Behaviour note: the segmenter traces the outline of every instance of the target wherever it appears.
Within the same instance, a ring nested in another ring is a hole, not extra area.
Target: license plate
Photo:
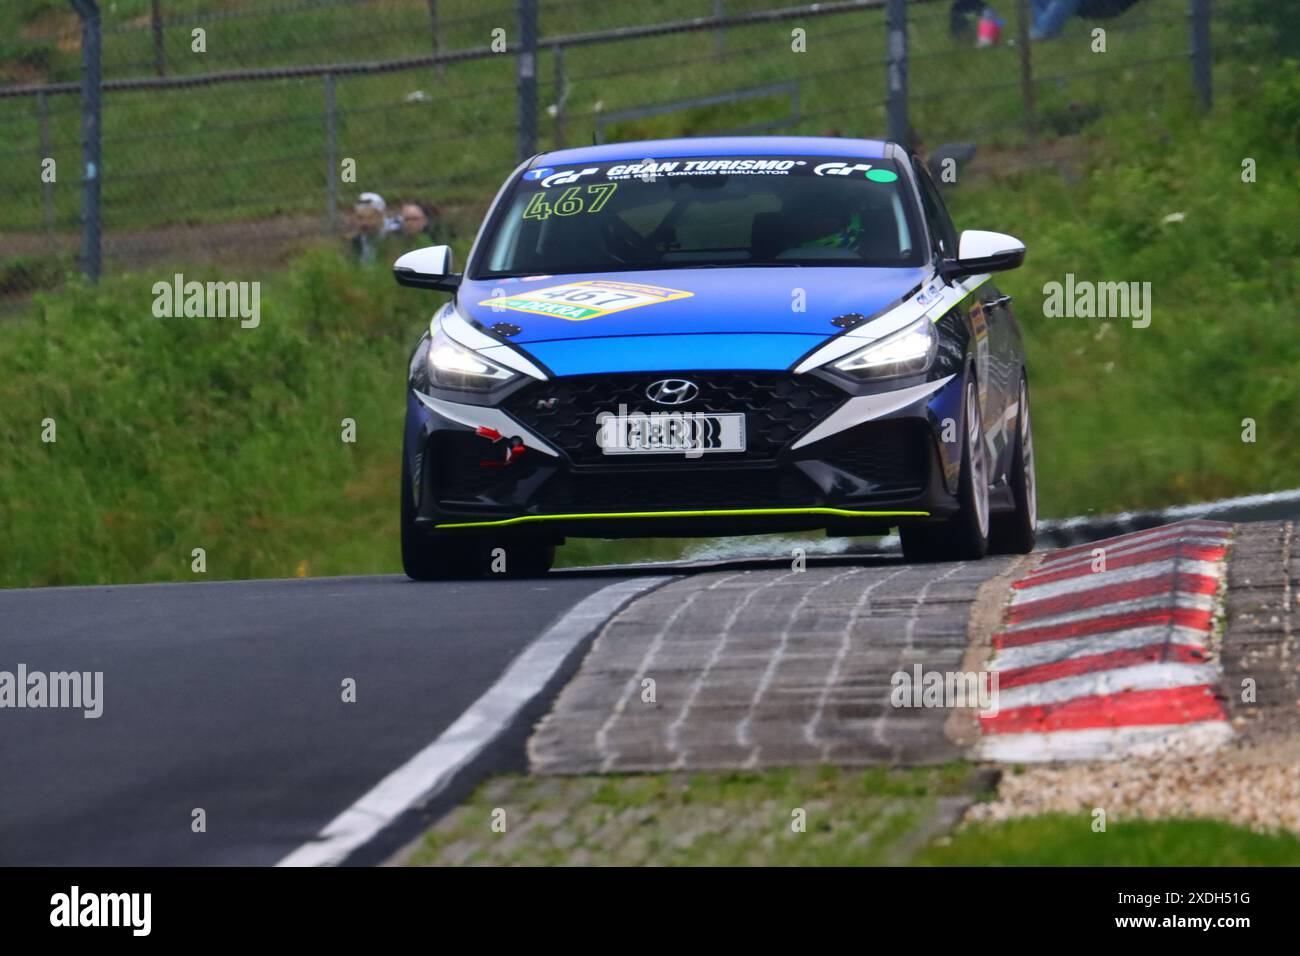
[[[603,413],[597,417],[599,443],[604,455],[655,454],[683,454],[689,458],[708,453],[745,451],[745,415],[740,413],[653,412],[623,414]]]

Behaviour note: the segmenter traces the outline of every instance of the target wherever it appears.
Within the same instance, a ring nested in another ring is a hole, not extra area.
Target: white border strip
[[[1229,541],[1228,536],[1218,537],[1193,537],[1163,541],[1144,541],[1132,546],[1099,546],[1098,550],[1103,550],[1108,564],[1123,559],[1138,559],[1172,545],[1176,541],[1178,545],[1201,548],[1227,548]],[[1026,579],[1026,588],[1035,586],[1033,582],[1045,576],[1065,572],[1076,572],[1091,566],[1095,559],[1092,553],[1084,552],[1069,560],[1059,560],[1034,570]],[[1146,558],[1129,566],[1140,566],[1157,559]]]
[[[276,866],[323,866],[339,864],[356,849],[364,845],[401,814],[432,796],[509,726],[523,707],[541,691],[576,646],[633,598],[672,579],[669,575],[631,579],[607,586],[584,598],[537,638],[510,665],[500,678],[441,735],[326,825],[313,840],[287,855]]]
[[[1156,661],[1068,676],[999,690],[995,698],[1000,711],[1065,702],[1079,698],[1100,695],[1113,695],[1131,691],[1160,690],[1217,683],[1219,671],[1216,664],[1194,664]]]
[[[1082,595],[1101,588],[1178,575],[1191,575],[1219,579],[1223,573],[1222,563],[1184,558],[1169,558],[1160,560],[1052,581],[1030,587],[1013,589],[1012,606],[1029,604],[1070,594]]]
[[[1159,547],[1177,543],[1223,543],[1232,538],[1232,525],[1228,523],[1213,524],[1199,521],[1183,521],[1170,524],[1159,525],[1140,531],[1134,531],[1062,547],[1044,558],[1039,570],[1054,569],[1060,565],[1088,558],[1097,548],[1102,548],[1109,557],[1125,551],[1142,550],[1146,547]],[[1200,538],[1208,538],[1211,542],[1199,542]]]
[[[1135,756],[1158,756],[1174,753],[1208,752],[1227,742],[1234,735],[1228,722],[1218,720],[1175,725],[1154,725],[983,736],[976,748],[977,759],[1005,762],[1046,762],[1062,760],[1117,760]]]
[[[1135,599],[1102,604],[1074,611],[1046,616],[1035,616],[1004,627],[997,633],[1006,636],[1037,629],[1104,619],[1132,612],[1151,610],[1192,610],[1213,611],[1216,604],[1216,595],[1170,590],[1158,594]],[[1110,627],[1111,632],[1122,629],[1117,627]]]
[[[1119,650],[1130,650],[1147,647],[1187,646],[1204,647],[1208,633],[1184,626],[1161,624],[1073,638],[1066,638],[998,650],[996,658],[988,665],[988,670],[1003,672],[1107,653]]]

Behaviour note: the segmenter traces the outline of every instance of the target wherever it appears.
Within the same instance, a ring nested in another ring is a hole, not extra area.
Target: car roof
[[[606,144],[547,152],[534,157],[530,167],[616,161],[620,160],[635,161],[690,156],[786,155],[816,155],[876,159],[885,158],[891,145],[888,141],[835,137],[791,136],[730,136],[649,140]]]

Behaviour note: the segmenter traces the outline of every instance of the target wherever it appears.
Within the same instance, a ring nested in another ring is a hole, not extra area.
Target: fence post
[[[437,0],[427,0],[433,44],[433,51],[436,55],[442,51],[442,40],[439,25],[437,5]],[[435,72],[439,79],[444,78],[444,65],[440,62],[435,65]]]
[[[1031,52],[1029,0],[1017,0],[1017,42],[1019,49],[1019,61],[1026,141],[1029,146],[1036,141],[1036,109]]]
[[[554,49],[555,83],[556,109],[555,122],[555,150],[564,149],[566,140],[566,107],[567,93],[564,62],[564,48],[557,45]]]
[[[37,94],[40,151],[42,163],[52,155],[49,122],[49,110],[47,94],[42,91]],[[53,184],[42,177],[43,208],[45,229],[48,242],[53,247],[55,236],[53,193]]]
[[[1212,69],[1211,26],[1211,0],[1189,0],[1189,5],[1192,77],[1202,108],[1208,110],[1212,104]]]
[[[82,27],[82,67],[81,90],[82,116],[81,131],[83,160],[82,179],[82,269],[87,278],[96,282],[101,272],[101,35],[100,10],[95,0],[71,0],[80,18]]]
[[[537,40],[538,18],[537,0],[517,0],[519,39],[516,64],[517,118],[517,161],[522,162],[535,153],[537,137]]]
[[[715,29],[715,54],[717,58],[724,59],[726,55],[725,28],[720,27]],[[725,14],[724,0],[713,0],[713,16],[718,19],[724,18]]]
[[[155,68],[157,76],[166,76],[163,22],[161,6],[161,0],[151,0],[151,24],[154,50]]]
[[[911,146],[911,134],[908,110],[908,61],[907,0],[887,0],[886,9],[886,111],[887,133],[888,139]]]
[[[324,88],[325,153],[327,167],[326,174],[326,200],[328,229],[331,234],[337,233],[337,201],[338,179],[337,144],[337,123],[335,77],[333,73],[325,73],[323,78]]]

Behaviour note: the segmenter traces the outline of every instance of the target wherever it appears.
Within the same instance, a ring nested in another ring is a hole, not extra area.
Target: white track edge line
[[[672,576],[657,576],[618,582],[590,594],[558,619],[516,657],[499,679],[433,742],[391,773],[329,823],[310,841],[284,857],[276,866],[336,866],[404,812],[435,793],[508,727],[520,710],[539,693],[578,644],[633,598],[670,580]]]

